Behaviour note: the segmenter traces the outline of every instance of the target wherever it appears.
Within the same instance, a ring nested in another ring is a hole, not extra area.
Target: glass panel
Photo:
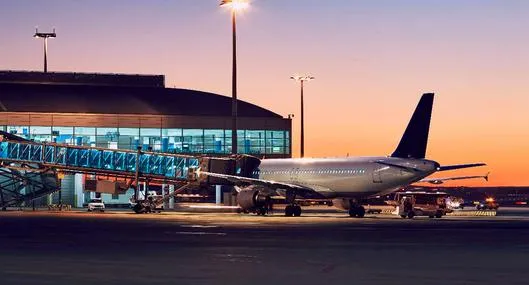
[[[224,134],[224,130],[204,130],[204,141],[205,153],[225,153],[224,142],[225,141]]]
[[[287,153],[287,152],[285,148],[285,142],[286,140],[285,135],[285,131],[266,131],[266,138],[267,136],[266,143],[266,153],[275,154],[283,154]]]
[[[96,131],[97,136],[96,137],[96,145],[97,147],[108,148],[117,149],[118,147],[118,142],[119,136],[118,129],[116,128],[97,128]]]
[[[96,145],[96,128],[92,127],[76,127],[74,128],[75,140],[75,144],[78,145],[88,146],[92,146],[92,147]]]
[[[52,140],[57,143],[64,144],[74,144],[73,135],[73,127],[53,127],[52,130]]]
[[[119,132],[118,147],[120,149],[131,149],[135,150],[140,145],[139,128],[119,128]]]
[[[285,154],[291,154],[290,142],[289,137],[290,139],[290,132],[288,131],[283,132],[285,133],[285,143],[284,141],[285,147]]]
[[[184,128],[183,133],[182,152],[187,153],[203,153],[204,151],[204,130],[202,129],[185,129]]]
[[[162,152],[179,153],[183,152],[182,149],[182,129],[162,129],[162,137],[161,150]]]
[[[52,140],[51,134],[52,132],[52,128],[48,126],[49,127],[43,126],[31,126],[30,129],[31,136],[30,139],[37,142],[51,142]]]
[[[245,154],[249,153],[249,148],[248,150],[245,146],[249,144],[245,142],[245,130],[237,130],[237,149],[238,153],[245,153]],[[229,139],[231,142],[231,135]]]
[[[161,129],[157,128],[141,128],[140,131],[141,140],[142,144],[142,149],[147,150],[157,151],[161,151],[161,144],[162,146],[161,137]]]
[[[29,136],[29,127],[27,126],[7,126],[7,132],[10,132],[8,133],[13,134],[21,137],[26,139],[30,139]]]
[[[244,142],[244,153],[253,154],[261,154],[265,153],[265,131],[263,130],[250,130],[246,131],[246,136]]]
[[[158,128],[141,128],[140,131],[140,135],[143,136],[158,136],[158,138],[161,134],[161,130]]]

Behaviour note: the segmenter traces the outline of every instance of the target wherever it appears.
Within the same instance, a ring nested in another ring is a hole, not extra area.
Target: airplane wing
[[[436,170],[439,171],[443,171],[459,169],[466,168],[482,166],[484,166],[487,164],[483,163],[472,163],[470,164],[463,164],[451,165],[441,166]]]
[[[488,181],[489,172],[485,175],[467,176],[459,176],[440,178],[426,178],[419,181],[417,182],[421,182],[435,184],[441,184],[445,182],[443,181],[456,180],[471,179],[482,178]]]
[[[276,195],[285,196],[284,190],[295,190],[296,195],[300,196],[304,198],[315,198],[321,196],[318,192],[318,189],[314,189],[311,187],[289,183],[245,177],[201,171],[199,174],[224,179],[232,183],[236,186],[253,185],[258,185],[263,186],[274,191]],[[239,192],[243,189],[239,187],[234,188]]]

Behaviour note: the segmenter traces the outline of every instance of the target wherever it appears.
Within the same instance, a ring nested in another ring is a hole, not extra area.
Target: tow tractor
[[[440,218],[452,210],[447,208],[446,203],[447,193],[441,192],[408,192],[400,192],[395,194],[395,201],[397,205],[397,213],[403,218],[407,218],[411,219],[417,216],[427,216],[430,218]]]
[[[189,182],[183,185],[182,185],[172,193],[167,194],[163,196],[161,195],[157,195],[156,192],[148,194],[147,199],[136,201],[138,202],[131,201],[131,206],[134,212],[138,214],[145,213],[154,213],[158,212],[159,213],[164,209],[163,207],[164,203],[168,202],[171,198],[180,193],[188,187],[190,183]]]
[[[182,192],[191,185],[195,185],[201,182],[197,180],[200,176],[197,168],[191,167],[188,170],[188,175],[187,182],[179,185],[177,189],[171,193],[164,195],[158,195],[154,192],[148,193],[146,199],[135,201],[131,200],[131,206],[134,212],[138,214],[145,213],[162,212],[164,203],[168,202],[169,200]]]

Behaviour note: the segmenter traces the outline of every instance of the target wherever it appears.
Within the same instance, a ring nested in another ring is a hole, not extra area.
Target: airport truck
[[[396,193],[395,200],[399,202],[397,214],[404,218],[412,219],[416,216],[427,216],[430,218],[440,218],[450,211],[446,205],[446,201],[447,193],[441,192],[411,192],[406,192]]]

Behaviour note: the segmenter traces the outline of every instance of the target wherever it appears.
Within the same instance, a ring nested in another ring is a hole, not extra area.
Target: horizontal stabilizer
[[[417,182],[424,182],[434,184],[442,184],[446,181],[461,180],[472,179],[476,179],[480,178],[485,179],[488,183],[489,173],[485,174],[487,175],[483,175],[463,176],[459,176],[440,178],[429,178],[423,179]]]
[[[438,171],[443,171],[459,169],[474,167],[484,166],[487,164],[483,163],[474,163],[470,164],[462,164],[452,165],[440,166],[438,169]]]

